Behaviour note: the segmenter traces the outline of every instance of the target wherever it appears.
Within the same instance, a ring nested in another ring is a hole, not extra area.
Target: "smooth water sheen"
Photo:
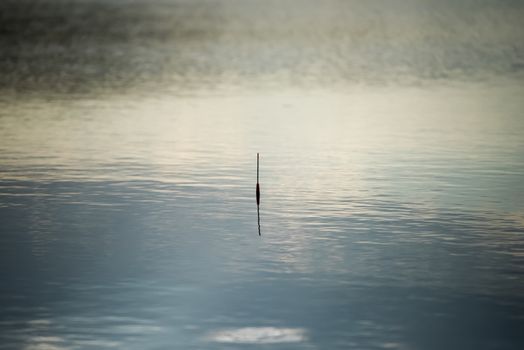
[[[0,98],[0,349],[52,350],[84,349],[523,349],[524,343],[524,87],[523,4],[509,1],[382,2],[285,0],[131,1],[23,1],[5,1],[1,7]],[[256,153],[260,152],[261,234],[259,238],[255,195]]]

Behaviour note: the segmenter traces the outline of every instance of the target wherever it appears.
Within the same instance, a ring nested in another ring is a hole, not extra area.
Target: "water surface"
[[[226,349],[235,348],[298,349],[520,349],[524,344],[524,156],[524,138],[521,21],[524,7],[518,2],[401,2],[388,6],[380,2],[308,1],[77,1],[5,2],[2,10],[0,101],[0,349]],[[258,233],[255,193],[256,153],[261,152],[261,238]]]

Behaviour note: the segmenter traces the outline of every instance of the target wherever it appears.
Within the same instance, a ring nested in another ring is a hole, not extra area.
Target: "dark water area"
[[[49,90],[55,92],[87,92],[96,89],[176,88],[182,90],[201,87],[271,85],[276,82],[311,87],[351,84],[425,84],[450,80],[483,81],[493,78],[522,76],[524,65],[524,31],[522,25],[524,6],[520,1],[483,1],[479,0],[453,1],[352,1],[330,0],[321,2],[305,0],[264,1],[250,0],[156,1],[46,0],[7,0],[0,3],[0,87],[4,90]]]
[[[87,349],[518,349],[524,348],[524,166],[523,2],[517,1],[264,1],[260,0],[36,1],[1,1],[0,7],[0,349],[52,350]],[[256,154],[260,152],[260,238],[255,197]]]

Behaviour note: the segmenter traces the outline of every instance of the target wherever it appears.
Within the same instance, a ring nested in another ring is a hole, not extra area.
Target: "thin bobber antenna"
[[[260,195],[259,176],[259,153],[257,153],[257,173],[256,192],[257,211],[258,223],[258,230],[259,236],[261,236],[260,223],[260,213],[259,209],[260,203]]]

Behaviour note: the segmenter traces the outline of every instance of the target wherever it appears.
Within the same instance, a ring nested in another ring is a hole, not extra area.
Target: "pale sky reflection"
[[[520,89],[505,91],[497,96],[488,90],[457,89],[424,91],[406,88],[393,90],[383,89],[367,89],[335,92],[313,91],[248,92],[236,97],[219,96],[206,98],[159,96],[152,100],[106,102],[105,108],[93,109],[89,101],[62,101],[52,105],[40,102],[4,104],[0,122],[0,146],[4,152],[0,159],[9,171],[2,174],[4,178],[20,179],[28,175],[15,169],[34,167],[32,172],[56,179],[151,179],[181,183],[199,172],[205,175],[214,162],[224,164],[224,171],[244,166],[237,162],[253,152],[262,151],[266,175],[272,161],[279,162],[286,158],[287,168],[278,169],[279,181],[300,169],[303,178],[308,177],[308,188],[326,185],[327,179],[314,176],[320,168],[332,169],[333,175],[344,173],[344,183],[349,173],[352,186],[363,187],[363,179],[353,176],[379,163],[382,159],[394,156],[401,162],[413,151],[423,160],[433,153],[445,158],[451,146],[455,152],[470,154],[471,149],[485,144],[485,136],[492,136],[502,124],[511,123],[522,104],[515,101]],[[507,144],[491,150],[502,151],[522,145],[518,139],[502,140]],[[508,113],[500,114],[499,107],[502,102]],[[129,105],[124,116],[120,111],[122,104]],[[491,112],[496,109],[500,118],[491,118]],[[219,181],[227,174],[214,174]],[[475,152],[481,158],[483,153]]]

